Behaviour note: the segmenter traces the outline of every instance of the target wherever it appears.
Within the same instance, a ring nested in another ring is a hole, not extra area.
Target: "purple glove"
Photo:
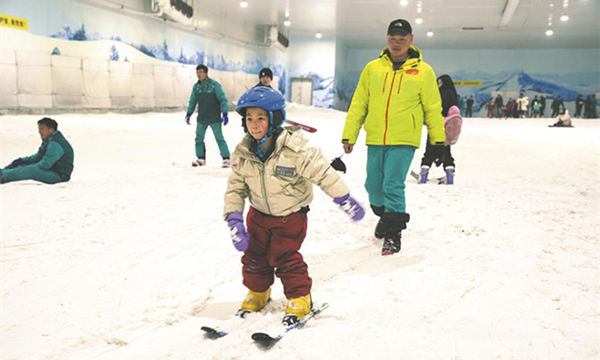
[[[5,168],[10,169],[15,168],[20,166],[24,164],[23,160],[20,158],[18,158],[14,160]]]
[[[185,117],[186,122],[189,126],[190,124],[190,118],[192,114],[191,113],[187,113]]]
[[[228,114],[227,112],[223,112],[222,115],[222,119],[223,125],[227,125],[228,123]]]
[[[352,221],[360,221],[364,217],[365,213],[364,209],[349,193],[343,196],[334,198],[334,202],[350,217]]]
[[[226,219],[228,226],[230,229],[230,235],[233,243],[235,247],[238,251],[244,251],[248,248],[248,244],[249,236],[244,226],[242,212],[232,212],[227,215]]]

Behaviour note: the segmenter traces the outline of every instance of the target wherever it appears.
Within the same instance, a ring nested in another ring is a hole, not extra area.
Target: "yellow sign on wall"
[[[12,27],[13,28],[24,30],[28,30],[28,21],[25,19],[10,16],[2,14],[0,14],[0,26]]]
[[[478,87],[482,86],[482,81],[472,80],[465,80],[461,81],[453,81],[454,85],[460,87]]]

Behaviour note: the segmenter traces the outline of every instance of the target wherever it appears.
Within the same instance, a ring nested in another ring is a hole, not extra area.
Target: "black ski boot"
[[[378,239],[382,240],[385,236],[385,226],[382,218],[380,218],[377,224],[374,232],[374,236]]]
[[[370,204],[372,210],[376,216],[380,217],[380,218],[376,226],[374,233],[375,238],[379,239],[383,239],[385,235],[385,226],[383,221],[383,217],[384,211],[385,211],[384,206],[375,206],[371,204],[371,206]]]
[[[382,254],[383,256],[387,255],[391,255],[400,251],[401,249],[401,233],[399,232],[393,235],[386,235],[383,244],[382,250]]]
[[[383,226],[384,240],[382,248],[382,255],[391,255],[400,251],[401,247],[401,231],[406,229],[406,225],[410,218],[409,213],[391,212],[382,215],[381,219]]]

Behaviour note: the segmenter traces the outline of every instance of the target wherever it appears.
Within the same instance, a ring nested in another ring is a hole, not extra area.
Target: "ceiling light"
[[[551,3],[548,5],[552,8],[555,6],[553,5],[555,4]]]
[[[417,13],[421,13],[422,12],[422,8],[420,7],[417,8]]]
[[[321,32],[320,31],[316,33],[315,36],[317,39],[321,39],[323,36]]]
[[[400,5],[404,7],[408,5],[408,0],[400,0]]]
[[[551,36],[553,35],[553,31],[551,29],[547,29],[549,30],[546,30],[545,34],[547,35],[545,36]]]
[[[283,24],[284,24],[284,26],[288,27],[292,24],[291,23],[289,19],[286,19]]]
[[[423,19],[419,17],[415,19],[415,23],[417,24],[421,24],[423,21]]]
[[[566,15],[562,15],[560,18],[561,21],[564,22],[565,22],[569,20],[569,16],[565,14]]]
[[[243,8],[247,8],[248,6],[248,2],[246,1],[241,1],[240,3],[240,7]]]
[[[429,37],[432,37],[434,34],[432,30],[430,30],[425,34]]]

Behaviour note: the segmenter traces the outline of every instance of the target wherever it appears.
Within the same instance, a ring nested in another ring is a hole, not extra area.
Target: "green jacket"
[[[311,203],[313,196],[312,184],[316,184],[328,195],[333,198],[342,196],[349,193],[349,189],[342,179],[330,165],[330,160],[317,148],[306,145],[308,141],[304,136],[300,127],[285,127],[276,139],[273,152],[263,163],[258,156],[250,150],[250,135],[246,135],[236,148],[231,157],[231,170],[224,199],[224,218],[228,213],[236,211],[243,212],[246,197],[254,208],[262,213],[274,216],[285,216],[298,211]]]
[[[32,164],[44,170],[49,170],[57,173],[64,182],[69,180],[74,167],[74,152],[70,144],[62,134],[60,131],[56,131],[43,141],[36,154],[26,157],[21,158],[25,164]]]
[[[379,58],[368,63],[362,72],[347,115],[342,140],[350,144],[355,144],[361,127],[364,125],[367,145],[410,145],[418,148],[421,140],[421,132],[423,124],[427,125],[429,138],[432,144],[442,144],[445,140],[441,101],[434,70],[422,60],[421,52],[417,47],[411,46],[409,50],[409,57],[406,61],[398,70],[394,70],[392,62],[388,55],[387,48],[383,49]]]
[[[193,87],[192,93],[191,93],[187,110],[187,114],[192,114],[197,107],[198,114],[197,119],[198,122],[206,124],[221,122],[221,113],[228,112],[228,106],[226,96],[218,82],[207,77],[205,81],[203,82],[198,81]]]

